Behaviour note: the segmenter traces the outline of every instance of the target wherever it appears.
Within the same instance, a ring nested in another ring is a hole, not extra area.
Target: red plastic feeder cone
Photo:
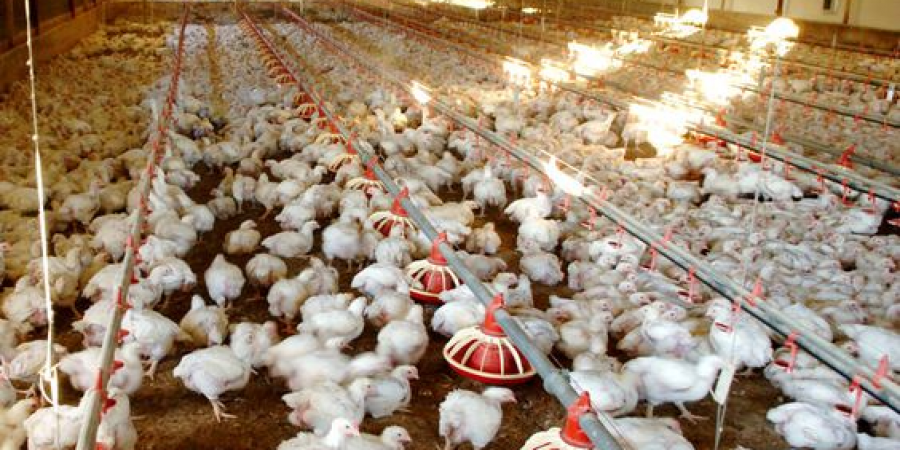
[[[556,427],[532,435],[520,450],[562,450],[593,449],[594,445],[582,430],[578,421],[581,415],[591,411],[590,395],[585,391],[574,403],[567,408],[567,418],[563,429]]]
[[[483,383],[501,385],[510,385],[526,382],[536,374],[535,370],[516,347],[512,343],[495,320],[493,313],[504,305],[502,295],[498,294],[487,309],[484,323],[480,326],[469,327],[456,333],[444,347],[443,356],[453,370],[463,376]]]
[[[351,190],[360,190],[365,194],[367,198],[371,199],[376,192],[380,193],[385,192],[384,186],[374,173],[373,167],[376,162],[376,158],[372,157],[368,163],[364,176],[355,178],[348,181],[345,187]]]
[[[461,283],[459,279],[449,267],[446,260],[439,250],[439,243],[447,241],[446,233],[440,233],[433,243],[430,256],[424,260],[415,261],[407,266],[406,272],[413,280],[418,282],[422,285],[422,289],[410,288],[410,297],[419,302],[438,305],[443,304],[439,298],[440,293],[458,287]]]
[[[355,161],[359,161],[359,156],[353,145],[352,141],[346,140],[333,123],[329,123],[330,132],[320,134],[316,139],[316,143],[322,143],[329,141],[336,143],[346,142],[346,152],[338,155],[331,159],[328,164],[328,169],[332,172],[336,173],[344,164],[351,163]],[[351,136],[352,140],[355,136]]]
[[[404,188],[397,196],[394,200],[390,211],[381,211],[371,214],[370,219],[374,229],[378,231],[385,237],[389,237],[392,229],[397,226],[402,227],[405,235],[406,231],[414,229],[412,221],[408,218],[408,214],[401,204],[402,198],[408,198],[409,194],[408,188]]]

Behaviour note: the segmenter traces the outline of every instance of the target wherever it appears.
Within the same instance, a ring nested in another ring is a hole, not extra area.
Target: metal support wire
[[[879,379],[874,370],[863,365],[831,343],[810,332],[806,332],[803,326],[740,284],[720,273],[703,261],[676,245],[662,245],[664,237],[645,226],[636,219],[596,194],[590,192],[577,198],[586,206],[593,209],[624,228],[628,233],[652,247],[676,265],[686,271],[693,269],[697,279],[733,303],[738,305],[766,327],[786,338],[793,332],[801,332],[796,339],[797,344],[804,350],[848,380],[859,379],[861,387],[873,397],[895,411],[900,412],[900,386],[890,379]],[[437,111],[480,136],[546,176],[546,167],[542,161],[516,146],[503,136],[482,127],[474,120],[457,112],[446,103],[433,96],[429,102]],[[370,70],[393,82],[411,94],[413,90],[412,85],[397,74],[384,67],[379,67],[314,29],[303,19],[285,8],[287,15],[306,29]]]
[[[864,194],[871,193],[878,197],[891,203],[900,202],[900,189],[878,182],[845,167],[828,163],[824,163],[788,150],[784,147],[770,142],[764,145],[755,141],[751,138],[745,138],[724,128],[700,123],[686,127],[693,132],[717,138],[775,159],[781,162],[816,176],[820,175],[840,187],[844,186]],[[566,83],[545,79],[545,81],[561,89],[593,99],[621,110],[627,111],[632,104],[652,105],[652,101],[632,95],[628,100],[623,100],[601,94],[589,92],[571,83]],[[447,41],[441,40],[451,47],[465,54],[491,63],[502,64],[499,54],[496,60]],[[351,8],[350,11],[369,20],[385,23],[383,19],[356,8]],[[414,34],[431,39],[442,39],[412,28],[404,27]],[[605,82],[609,86],[625,91],[613,83]],[[858,157],[857,161],[863,164],[870,160]],[[538,70],[532,65],[525,63],[533,72]],[[900,170],[890,165],[891,170]]]
[[[166,138],[167,125],[172,114],[179,83],[181,64],[184,48],[185,31],[191,5],[184,4],[179,29],[178,44],[174,58],[173,69],[165,104],[161,116],[157,118],[157,130],[147,162],[146,168],[142,173],[137,187],[142,199],[140,206],[133,212],[130,232],[126,242],[122,273],[114,298],[116,305],[112,309],[103,341],[98,369],[96,386],[84,394],[87,398],[84,420],[77,442],[76,450],[94,450],[96,445],[97,430],[102,419],[101,414],[105,405],[108,381],[113,374],[112,364],[120,336],[121,322],[128,307],[128,292],[132,282],[138,249],[147,212],[145,200],[150,190],[155,170],[163,170],[155,167],[162,156]]]
[[[497,322],[542,378],[544,390],[556,397],[564,406],[569,406],[578,399],[578,395],[571,386],[565,371],[555,366],[540,350],[509,313],[500,308],[494,315]],[[240,13],[290,77],[320,108],[329,121],[352,146],[352,134],[339,122],[316,92],[302,83],[287,65],[269,40],[263,36],[261,32],[246,13],[242,11]],[[465,265],[452,247],[445,243],[439,243],[438,248],[454,272],[472,291],[479,300],[486,305],[490,304],[494,296]],[[611,450],[623,450],[623,443],[603,425],[596,414],[583,414],[579,420],[581,427],[598,449]],[[437,240],[438,232],[426,217],[410,199],[406,198],[400,200],[409,217],[431,241]],[[302,18],[286,7],[281,7],[287,15],[304,29],[316,36],[318,41],[326,43],[342,52],[347,51],[337,43],[320,33]],[[370,167],[391,195],[397,196],[401,189],[377,162]],[[368,165],[371,158],[375,158],[359,145],[354,145],[356,151],[364,165]]]

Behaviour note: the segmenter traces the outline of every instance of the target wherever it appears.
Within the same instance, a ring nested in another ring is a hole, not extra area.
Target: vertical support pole
[[[845,25],[849,25],[851,11],[853,3],[853,0],[846,0],[843,18],[843,22],[841,22]]]
[[[74,0],[67,0],[68,5],[71,17],[74,18],[76,15],[75,4]]]
[[[778,0],[776,6],[775,15],[780,17],[783,16],[784,12],[784,0]]]

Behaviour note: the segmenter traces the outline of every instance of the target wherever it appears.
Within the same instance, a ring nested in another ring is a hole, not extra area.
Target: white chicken
[[[844,324],[839,327],[841,331],[853,341],[849,346],[852,353],[858,357],[860,361],[872,368],[878,367],[881,359],[886,356],[889,362],[891,370],[895,371],[900,370],[900,334],[884,328],[874,326],[853,324]]]
[[[856,444],[856,423],[845,416],[840,412],[830,409],[798,402],[781,405],[768,411],[766,418],[774,424],[776,430],[792,447],[803,448],[810,448],[818,450],[846,450],[853,449]]]
[[[474,228],[466,239],[465,246],[466,251],[472,253],[481,253],[487,255],[491,255],[496,254],[499,249],[502,242],[500,236],[495,230],[495,224],[492,222],[487,222],[480,228]]]
[[[268,237],[262,241],[262,246],[268,249],[271,254],[284,258],[296,258],[307,254],[311,251],[313,244],[313,231],[319,229],[318,223],[314,221],[310,221],[305,223],[300,229],[300,231],[284,231]]]
[[[248,360],[253,368],[258,368],[265,365],[266,357],[270,348],[278,343],[279,337],[276,324],[271,321],[259,324],[248,322],[243,322],[230,326],[231,336],[230,346],[236,355],[243,360]]]
[[[270,287],[279,281],[287,277],[288,269],[286,263],[281,259],[276,256],[265,253],[260,253],[253,256],[247,263],[245,267],[245,272],[252,286],[261,287]]]
[[[210,298],[218,305],[222,306],[233,301],[239,297],[246,281],[240,267],[228,262],[222,254],[218,254],[215,258],[213,262],[204,274],[204,278]]]
[[[403,270],[393,265],[378,263],[370,265],[355,275],[351,283],[351,287],[360,291],[370,297],[377,297],[382,291],[393,290],[405,294],[409,293],[410,283],[409,278]]]
[[[234,230],[226,234],[223,246],[224,252],[229,255],[246,254],[253,253],[259,245],[261,238],[261,234],[256,228],[257,224],[252,220],[247,220],[242,223],[237,230]]]
[[[365,313],[367,320],[373,325],[377,327],[382,327],[391,321],[404,319],[414,304],[413,300],[407,294],[403,294],[395,291],[388,290],[380,293],[374,299],[366,308]]]
[[[322,250],[330,264],[335,257],[347,261],[348,267],[362,254],[361,237],[361,231],[358,225],[352,219],[342,216],[340,221],[333,223],[324,229],[322,236]]]
[[[377,353],[388,358],[394,364],[401,364],[412,365],[417,364],[424,355],[429,342],[428,334],[424,324],[424,311],[422,305],[413,305],[403,320],[394,320],[385,325],[378,334],[378,343],[376,349]]]
[[[360,435],[358,426],[349,420],[343,418],[339,418],[332,421],[328,433],[321,437],[313,433],[304,432],[298,433],[295,437],[280,443],[276,450],[322,450],[343,449],[347,448],[351,439]]]
[[[403,450],[406,444],[412,442],[411,436],[405,428],[398,426],[387,426],[379,436],[366,434],[362,434],[358,437],[351,438],[346,445],[346,450]]]
[[[31,414],[36,405],[36,400],[32,398],[28,399],[24,399],[7,406],[0,404],[0,449],[7,450],[16,450],[21,448],[26,441],[27,437],[27,433],[24,423]]]
[[[96,385],[97,369],[100,359],[101,351],[100,347],[90,347],[82,351],[64,356],[59,362],[59,370],[67,375],[73,388],[86,393]],[[130,343],[115,351],[115,360],[124,364],[115,371],[109,381],[109,386],[120,390],[128,395],[134,394],[142,384],[144,374],[138,344]]]
[[[451,450],[463,442],[470,442],[475,450],[481,450],[491,442],[499,430],[503,415],[501,405],[508,402],[516,402],[515,396],[511,390],[505,388],[489,387],[480,394],[470,391],[457,389],[449,393],[440,406],[439,435],[443,437],[445,442],[444,450]]]
[[[166,317],[155,311],[128,309],[122,321],[122,328],[130,332],[123,340],[123,343],[138,342],[142,356],[149,358],[151,363],[146,375],[152,379],[160,361],[170,352],[176,339],[181,340],[186,340],[190,339],[179,327],[178,325]]]
[[[532,219],[545,219],[552,213],[553,207],[552,201],[545,191],[539,190],[536,197],[524,198],[519,199],[509,204],[503,212],[509,216],[518,223],[523,224]]]
[[[605,412],[613,417],[629,414],[636,408],[639,396],[637,380],[632,372],[624,371],[619,373],[613,372],[577,371],[569,373],[570,383],[577,392],[586,391],[590,394],[591,402],[594,408]]]
[[[322,340],[339,338],[348,343],[354,340],[362,334],[365,325],[365,321],[363,316],[367,301],[365,297],[360,297],[353,300],[346,309],[335,309],[311,315],[304,314],[303,322],[297,326],[297,332],[314,334]]]
[[[210,401],[217,423],[224,419],[236,417],[224,411],[224,406],[219,399],[220,395],[225,392],[243,389],[249,381],[251,372],[251,365],[249,360],[241,359],[230,347],[222,346],[215,346],[194,351],[184,356],[175,368],[173,373],[175,377],[180,378],[187,388],[203,395]]]
[[[631,360],[624,365],[623,372],[631,372],[638,381],[638,390],[640,397],[648,402],[648,417],[652,417],[653,410],[656,405],[667,402],[673,402],[680,410],[684,419],[695,420],[699,418],[691,413],[684,407],[685,402],[697,401],[705,396],[710,390],[723,364],[722,358],[716,355],[702,356],[696,365],[679,359],[656,357],[642,357]]]
[[[479,204],[480,215],[484,215],[488,207],[493,207],[504,208],[507,203],[506,189],[503,181],[493,175],[490,166],[486,166],[484,171],[483,178],[475,184],[473,192],[475,201]]]
[[[324,434],[329,428],[333,420],[339,418],[345,418],[354,423],[360,423],[365,416],[365,398],[372,388],[371,380],[367,378],[359,378],[354,380],[345,388],[333,382],[325,382],[318,385],[282,396],[283,401],[293,410],[289,415],[289,421],[296,426],[304,426],[310,428],[317,434]]]
[[[191,308],[182,318],[179,325],[182,330],[189,335],[194,345],[199,346],[214,346],[223,344],[228,333],[228,318],[223,308],[219,306],[207,305],[203,298],[198,295],[194,295],[191,300]]]
[[[399,409],[405,408],[411,400],[412,392],[409,380],[418,380],[418,372],[415,366],[407,365],[400,365],[393,369],[390,374],[372,378],[371,388],[365,398],[365,409],[370,416],[376,419],[389,416]]]
[[[287,278],[277,281],[270,289],[267,295],[267,301],[269,305],[269,312],[271,316],[282,318],[287,328],[293,328],[292,324],[298,313],[301,306],[310,296],[307,285],[302,278],[300,276],[293,278]]]
[[[706,314],[714,320],[709,332],[709,341],[715,351],[726,360],[738,367],[745,367],[749,370],[763,367],[772,360],[773,352],[770,340],[764,328],[747,314],[738,314],[734,313],[728,301],[723,299],[716,299],[709,306]]]

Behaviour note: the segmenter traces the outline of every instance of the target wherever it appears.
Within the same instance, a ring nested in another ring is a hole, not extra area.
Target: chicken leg
[[[152,360],[149,365],[149,369],[145,372],[145,376],[149,377],[152,380],[154,380],[156,371],[159,363],[160,362],[156,360]]]
[[[213,408],[215,417],[217,422],[220,423],[224,419],[234,419],[238,416],[231,414],[226,413],[223,403],[217,399],[210,399],[210,402]]]
[[[706,417],[702,416],[695,415],[691,413],[687,409],[682,402],[676,402],[675,404],[681,412],[681,416],[680,417],[693,423],[695,423],[699,420],[706,420]]]

